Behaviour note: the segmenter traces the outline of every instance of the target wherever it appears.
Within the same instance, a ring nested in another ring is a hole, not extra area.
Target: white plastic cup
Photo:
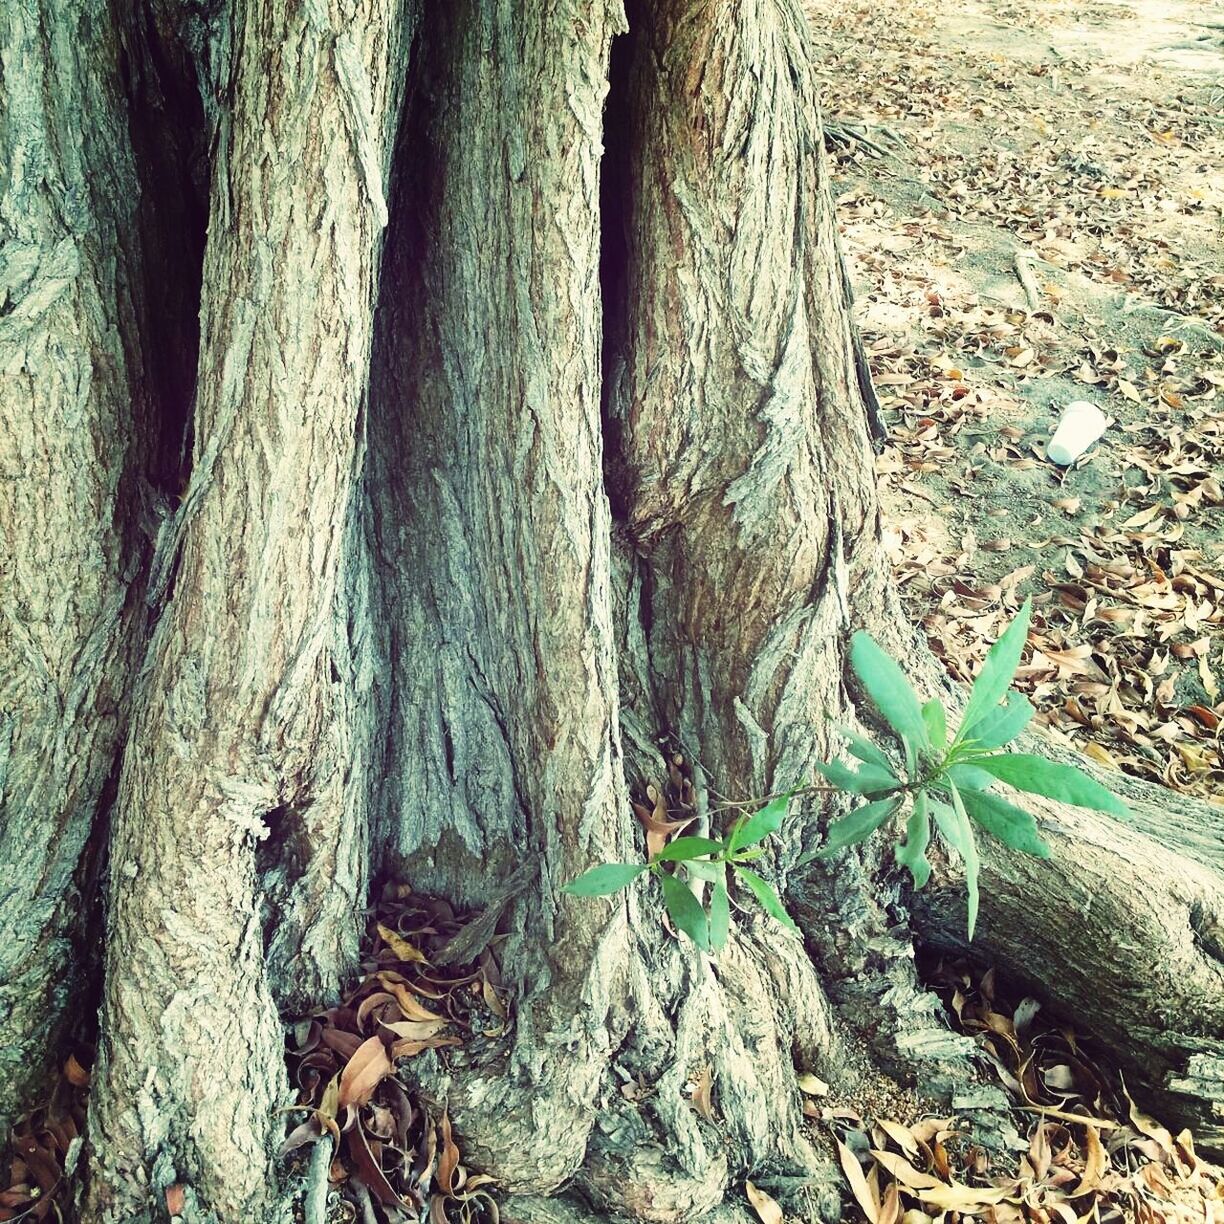
[[[1061,466],[1069,466],[1087,451],[1089,447],[1101,437],[1110,421],[1096,405],[1088,401],[1074,401],[1066,406],[1047,448],[1047,456],[1050,461]]]

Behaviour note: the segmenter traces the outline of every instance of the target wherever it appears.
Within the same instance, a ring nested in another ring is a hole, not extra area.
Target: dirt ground
[[[1052,731],[1098,761],[1223,803],[1224,564],[1224,4],[1150,0],[873,0],[811,4],[834,166],[841,232],[858,298],[856,309],[891,437],[879,464],[888,538],[910,608],[953,673],[966,678],[1026,593],[1035,596],[1033,651],[1020,676]],[[1044,446],[1063,406],[1078,398],[1097,403],[1114,422],[1099,445],[1069,471],[1047,462]]]

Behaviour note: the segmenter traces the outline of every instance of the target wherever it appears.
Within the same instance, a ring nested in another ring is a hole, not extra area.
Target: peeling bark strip
[[[394,1],[300,6],[253,0],[233,12],[232,112],[219,125],[204,278],[193,472],[177,518],[160,546],[180,550],[168,608],[156,632],[136,703],[114,820],[102,1045],[91,1110],[91,1219],[127,1219],[172,1180],[186,1181],[223,1220],[256,1219],[271,1189],[269,1142],[285,1092],[281,1036],[273,995],[300,1001],[332,991],[352,964],[365,892],[363,794],[368,726],[350,618],[360,601],[349,556],[348,509],[358,462],[377,270],[386,207],[382,187],[400,96],[409,24]],[[269,958],[266,965],[255,847],[271,834],[276,840],[264,880],[272,907]]]
[[[139,192],[119,84],[119,48],[106,3],[13,0],[0,6],[0,1143],[14,1115],[41,1092],[68,1025],[80,1020],[93,994],[95,966],[85,928],[93,906],[82,890],[88,870],[83,855],[123,734],[142,621],[140,590],[147,541],[142,537],[140,477],[155,424],[142,373],[143,356],[137,326],[142,268],[133,226]]]
[[[388,734],[378,840],[382,866],[419,888],[478,905],[526,859],[538,872],[534,887],[511,909],[504,965],[518,996],[516,1044],[509,1066],[448,1090],[451,1114],[472,1158],[526,1189],[552,1189],[580,1164],[593,1114],[593,1095],[614,1038],[605,1021],[624,955],[622,907],[562,897],[557,888],[596,861],[624,858],[630,841],[617,728],[616,671],[611,628],[609,511],[602,486],[598,177],[610,38],[623,27],[619,3],[476,0],[432,9],[417,58],[421,77],[409,109],[410,140],[400,154],[403,190],[389,252],[372,400],[370,485],[385,632],[380,722]]]

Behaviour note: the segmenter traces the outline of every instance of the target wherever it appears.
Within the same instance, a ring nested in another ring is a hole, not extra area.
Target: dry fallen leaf
[[[381,1080],[393,1073],[393,1066],[387,1050],[380,1037],[376,1035],[363,1042],[345,1066],[341,1074],[337,1102],[337,1112],[350,1105],[359,1106],[368,1103]]]
[[[783,1224],[784,1217],[780,1206],[770,1195],[756,1187],[751,1181],[746,1181],[745,1187],[748,1198],[762,1224]]]
[[[380,922],[377,926],[378,933],[391,949],[398,959],[403,962],[428,964],[427,958],[410,942]]]
[[[810,1096],[821,1097],[827,1096],[830,1090],[829,1085],[811,1072],[798,1075],[797,1083],[802,1092]]]
[[[871,1224],[879,1224],[879,1216],[880,1206],[873,1195],[858,1159],[847,1145],[840,1140],[835,1140],[839,1160],[856,1201]]]

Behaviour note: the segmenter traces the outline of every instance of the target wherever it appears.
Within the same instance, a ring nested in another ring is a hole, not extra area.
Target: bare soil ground
[[[1051,731],[1098,761],[1223,803],[1224,480],[1224,4],[1150,0],[872,0],[810,5],[830,125],[841,231],[857,292],[857,312],[891,435],[879,467],[889,541],[913,613],[952,672],[966,678],[1025,594],[1035,595],[1033,653],[1020,674]],[[1047,462],[1044,445],[1065,403],[1091,399],[1115,421],[1099,445],[1069,471]]]

